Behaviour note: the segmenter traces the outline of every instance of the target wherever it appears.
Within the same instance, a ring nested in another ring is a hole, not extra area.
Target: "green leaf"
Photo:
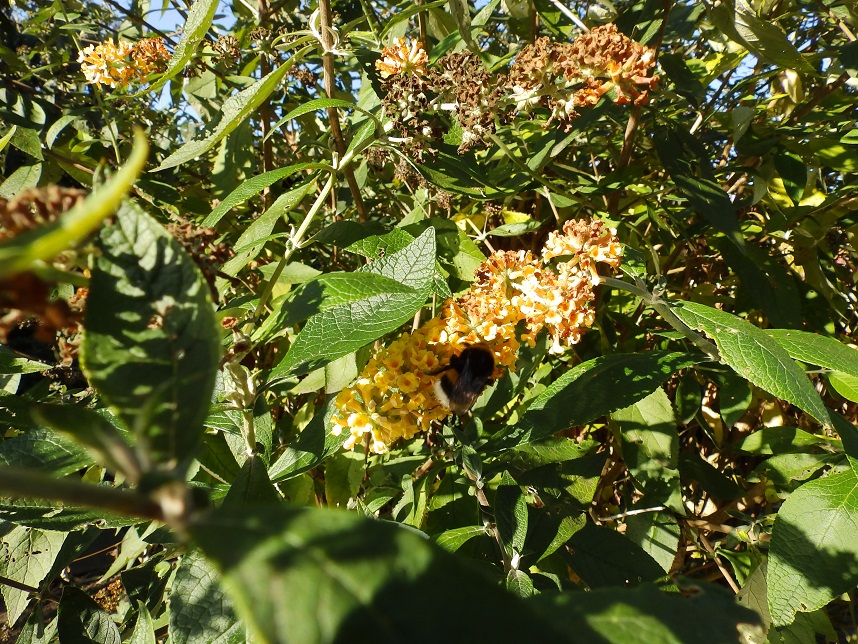
[[[590,588],[637,585],[646,582],[654,581],[664,576],[664,572],[659,564],[630,539],[614,530],[589,523],[583,528],[575,532],[567,543],[567,548],[563,551],[565,560],[572,569]]]
[[[530,470],[551,463],[561,463],[582,457],[590,453],[596,445],[596,441],[586,440],[580,443],[573,439],[552,437],[524,444],[502,452],[498,458],[499,462],[509,465],[520,470]]]
[[[16,436],[0,441],[0,464],[7,466],[27,467],[44,471],[58,477],[65,476],[89,466],[94,462],[88,453],[75,443],[45,428],[36,427]]]
[[[735,444],[735,449],[749,454],[780,454],[801,451],[807,451],[811,448],[829,443],[824,437],[811,434],[803,430],[792,427],[762,427]]]
[[[312,420],[269,468],[268,475],[273,482],[277,483],[294,477],[317,466],[329,457],[339,451],[348,436],[344,433],[338,436],[331,434],[329,421],[333,411],[333,405],[330,405],[324,413],[317,411]]]
[[[306,114],[330,108],[352,109],[372,117],[374,129],[379,123],[375,115],[352,102],[340,99],[330,98],[320,98],[311,100],[303,104],[292,110],[277,121],[271,128],[265,139],[269,138],[273,133],[277,132],[282,125],[293,119]]]
[[[708,154],[695,139],[682,130],[664,127],[658,130],[653,140],[660,159],[678,189],[688,200],[693,210],[700,213],[710,224],[723,233],[739,248],[743,249],[745,244],[735,212],[734,207],[725,191],[715,182],[708,167]]]
[[[526,500],[520,486],[505,472],[501,483],[496,492],[493,506],[498,533],[510,556],[522,553],[527,535],[528,527],[528,512]]]
[[[771,337],[795,359],[807,363],[846,373],[858,379],[858,351],[833,338],[802,331],[783,329],[769,329],[764,332]]]
[[[782,180],[786,189],[788,195],[793,204],[798,205],[803,195],[807,180],[807,169],[801,157],[789,150],[781,149],[774,156],[774,164],[778,174]]]
[[[252,337],[254,342],[266,341],[290,327],[320,313],[339,307],[375,297],[390,294],[398,294],[415,296],[415,289],[389,277],[372,273],[356,272],[335,272],[322,275],[302,285],[278,303],[278,307]]]
[[[102,220],[114,212],[143,169],[148,153],[148,144],[142,130],[136,129],[134,136],[134,147],[128,160],[107,183],[96,189],[85,199],[52,223],[21,234],[0,245],[0,277],[26,270],[37,260],[50,260],[62,251],[75,245],[87,237],[101,224]]]
[[[462,641],[510,641],[540,639],[562,642],[566,637],[539,618],[526,603],[509,594],[453,556],[399,525],[362,518],[344,511],[282,507],[263,510],[259,507],[238,512],[219,512],[203,518],[189,528],[191,535],[223,572],[223,585],[236,602],[236,609],[260,641],[305,643],[343,641],[368,633],[375,642],[425,640],[425,614],[443,614],[445,626]],[[475,611],[504,615],[503,620],[474,620]]]
[[[222,502],[222,507],[229,508],[238,508],[253,504],[273,504],[282,500],[268,477],[265,464],[259,455],[253,454],[246,459],[240,473],[233,482],[227,495]]]
[[[825,426],[830,424],[828,413],[817,392],[804,372],[781,346],[764,331],[744,320],[725,312],[693,302],[684,302],[672,309],[676,315],[692,328],[704,332],[715,341],[724,361],[740,375],[759,387],[801,408]]]
[[[526,222],[507,224],[499,226],[487,232],[487,235],[501,237],[514,237],[526,234],[538,229],[542,226],[543,222],[532,220]]]
[[[245,629],[238,619],[231,599],[227,596],[222,587],[219,573],[215,565],[208,561],[199,550],[191,550],[181,560],[177,569],[169,604],[169,627],[170,641],[176,644],[239,644],[245,641]]]
[[[448,530],[434,537],[433,540],[436,545],[449,552],[454,552],[471,539],[480,535],[485,536],[488,534],[484,526],[466,526]]]
[[[152,618],[146,606],[142,602],[138,602],[137,607],[137,618],[135,626],[130,636],[125,644],[156,644],[155,630]]]
[[[236,255],[227,261],[221,271],[227,275],[235,276],[248,264],[259,255],[275,226],[309,193],[313,186],[313,181],[311,180],[281,194],[268,209],[248,226],[235,243],[234,248]]]
[[[207,285],[199,270],[177,241],[136,205],[126,202],[118,214],[115,224],[103,230],[100,239],[101,255],[92,276],[86,314],[82,364],[89,381],[116,410],[119,417],[137,436],[156,461],[176,463],[188,459],[198,443],[209,408],[220,351],[220,338]]]
[[[210,27],[219,4],[218,0],[196,0],[188,12],[186,21],[182,31],[182,35],[162,76],[155,82],[131,97],[133,98],[159,91],[169,80],[184,70],[187,64],[198,51]]]
[[[747,381],[731,371],[717,374],[719,411],[726,428],[731,429],[745,413],[748,409],[752,401],[752,391]]]
[[[63,532],[46,531],[16,526],[2,536],[0,543],[0,577],[4,577],[28,586],[39,589],[49,573],[66,537]],[[24,612],[30,600],[30,592],[16,588],[6,584],[0,584],[0,591],[6,607],[8,624],[12,627]]]
[[[429,228],[406,248],[377,260],[359,269],[359,272],[375,273],[398,281],[414,290],[413,294],[382,294],[324,311],[310,318],[293,343],[283,361],[271,371],[270,380],[275,380],[291,373],[311,371],[339,357],[352,352],[394,330],[411,318],[423,306],[431,289],[435,266],[435,242],[434,229]]]
[[[365,456],[361,453],[353,450],[340,450],[327,459],[325,469],[325,495],[328,506],[334,508],[338,507],[345,508],[349,505],[349,500],[357,496],[366,472]]]
[[[773,623],[778,626],[791,623],[797,612],[810,612],[822,607],[841,594],[858,584],[858,542],[855,538],[855,527],[858,523],[858,478],[853,471],[848,470],[811,481],[801,486],[790,495],[780,508],[772,530],[768,568],[768,604]]]
[[[37,604],[22,628],[17,640],[15,644],[50,644],[57,641],[57,621],[55,617],[50,623],[45,624],[45,618],[41,604]]]
[[[687,644],[691,642],[728,643],[738,641],[739,624],[754,626],[758,637],[760,618],[752,611],[737,605],[732,594],[712,584],[691,586],[686,594],[663,592],[648,584],[636,589],[596,589],[586,593],[543,593],[529,601],[545,608],[550,618],[567,632],[575,634],[576,641],[616,644]]]
[[[834,371],[827,374],[829,382],[836,392],[845,398],[853,402],[858,402],[858,376],[853,375],[837,371]]]
[[[683,509],[679,482],[678,461],[679,439],[676,422],[671,404],[666,394],[660,387],[647,397],[626,408],[613,412],[610,416],[620,430],[623,459],[635,481],[639,484],[648,502],[666,504],[681,513]]]
[[[670,572],[678,552],[682,531],[677,521],[671,513],[660,511],[627,516],[626,521],[626,536],[639,546],[657,562],[666,573]]]
[[[0,346],[0,374],[18,374],[37,373],[50,369],[52,365],[47,364],[21,357],[13,351],[4,346]]]
[[[166,158],[153,172],[159,171],[175,167],[202,155],[241,124],[247,117],[254,113],[267,97],[274,91],[291,68],[298,53],[264,77],[257,81],[252,85],[226,100],[221,108],[221,118],[214,130],[203,139],[189,141]],[[217,0],[205,0],[217,7]]]
[[[15,134],[17,129],[17,125],[13,125],[8,132],[0,138],[0,153],[5,148]]]
[[[0,187],[0,197],[7,199],[14,197],[27,189],[36,187],[41,179],[43,165],[41,162],[29,165],[22,165],[15,170],[5,179]],[[6,245],[0,247],[1,251]],[[0,261],[4,257],[0,255]],[[0,268],[2,268],[2,263],[0,263]]]
[[[507,575],[505,585],[506,589],[512,594],[522,598],[532,597],[535,593],[533,582],[529,576],[524,571],[516,569],[511,569]]]
[[[72,586],[64,586],[58,609],[58,634],[61,642],[72,642],[76,644],[121,644],[121,638],[117,626],[106,612],[92,599],[84,591]]]
[[[679,370],[697,363],[702,359],[689,354],[652,351],[638,354],[619,354],[604,356],[590,360],[575,367],[556,380],[535,400],[522,417],[520,425],[509,440],[515,444],[535,441],[572,426],[582,425],[643,399]]]
[[[288,177],[303,170],[327,168],[326,164],[312,163],[300,163],[264,173],[248,179],[232,191],[202,222],[200,226],[214,226],[232,209],[244,203],[278,181]]]
[[[58,434],[84,447],[92,459],[116,473],[121,473],[133,483],[138,483],[142,470],[139,461],[121,433],[113,423],[109,421],[105,414],[76,406],[64,405],[42,405],[34,407],[34,415],[38,421],[49,427]]]
[[[779,66],[809,74],[816,75],[816,71],[781,30],[773,22],[759,18],[749,0],[735,0],[735,28],[743,43],[758,57],[766,61],[775,63]]]

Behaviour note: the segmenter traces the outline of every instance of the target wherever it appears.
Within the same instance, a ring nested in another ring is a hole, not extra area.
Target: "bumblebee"
[[[434,384],[434,390],[437,397],[443,406],[457,414],[464,414],[469,411],[485,388],[491,381],[495,366],[493,355],[487,348],[476,346],[469,346],[458,355],[452,357],[448,365],[438,370],[429,373],[429,375],[443,374]]]

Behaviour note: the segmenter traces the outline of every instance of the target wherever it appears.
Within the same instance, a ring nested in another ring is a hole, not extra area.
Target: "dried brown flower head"
[[[12,238],[22,233],[39,227],[54,221],[64,212],[70,209],[85,198],[86,193],[82,190],[51,185],[43,188],[30,188],[10,199],[0,198],[0,240]]]

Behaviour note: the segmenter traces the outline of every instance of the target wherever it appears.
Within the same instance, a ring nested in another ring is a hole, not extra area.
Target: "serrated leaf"
[[[151,616],[147,608],[142,602],[138,602],[137,609],[137,616],[135,626],[126,644],[156,644],[156,640],[153,621]]]
[[[241,124],[245,119],[253,113],[280,83],[292,66],[299,54],[296,54],[257,82],[226,100],[221,109],[221,118],[214,130],[203,139],[189,141],[166,158],[152,173],[175,167],[202,155]],[[216,0],[204,0],[212,3],[217,6]]]
[[[221,512],[202,518],[189,528],[194,539],[223,572],[223,585],[236,602],[236,609],[261,641],[306,643],[344,641],[360,633],[371,633],[372,641],[419,641],[425,638],[425,614],[443,613],[445,626],[463,641],[508,641],[537,638],[563,642],[564,636],[545,623],[524,603],[428,541],[395,524],[362,518],[353,513],[331,510],[281,507],[263,511],[259,508],[231,513]],[[474,610],[504,615],[504,620],[474,620]]]
[[[68,585],[63,588],[58,610],[58,634],[61,642],[73,642],[77,644],[121,644],[121,639],[119,631],[116,625],[107,613],[84,591],[73,586]]]
[[[582,425],[643,399],[679,370],[697,363],[702,359],[690,354],[652,351],[638,354],[618,354],[599,357],[576,366],[556,380],[537,398],[524,414],[518,428],[507,441],[515,444],[535,441],[572,426]]]
[[[322,275],[301,285],[286,298],[278,302],[277,308],[252,336],[255,343],[266,341],[288,328],[320,313],[374,297],[389,294],[415,295],[415,290],[394,279],[373,273],[353,272],[335,272]]]
[[[134,98],[160,90],[170,79],[182,71],[190,60],[199,50],[199,46],[205,37],[211,24],[219,4],[218,0],[196,0],[188,12],[186,21],[182,31],[182,35],[162,76],[155,82],[130,98]]]
[[[221,585],[220,574],[214,564],[208,561],[199,550],[192,550],[182,558],[177,569],[169,604],[169,625],[170,641],[176,644],[239,644],[245,641],[245,630],[237,616],[231,599],[225,593]]]
[[[858,351],[833,338],[807,332],[787,329],[768,329],[764,332],[775,340],[795,359],[807,363],[846,373],[858,378]]]
[[[82,365],[89,381],[116,410],[121,420],[136,433],[156,461],[176,463],[187,459],[198,444],[209,408],[220,353],[220,338],[207,285],[199,270],[177,241],[136,205],[126,202],[118,213],[115,224],[103,230],[100,239],[101,255],[92,276],[85,320],[86,331],[82,348]]]
[[[4,535],[0,541],[0,577],[5,577],[34,588],[39,588],[50,571],[66,537],[63,532],[46,531],[18,526],[17,525]],[[24,612],[30,600],[30,592],[0,583],[0,591],[6,607],[8,625],[13,626]]]
[[[82,202],[76,205],[52,223],[21,234],[0,245],[0,278],[25,270],[38,260],[48,261],[64,250],[75,245],[90,235],[106,217],[114,212],[145,166],[148,150],[148,143],[142,130],[136,129],[134,136],[134,146],[127,162],[102,186],[96,189]]]
[[[328,168],[325,164],[313,163],[300,163],[264,173],[248,179],[232,191],[202,222],[200,226],[215,226],[231,209],[244,203],[278,181],[288,177],[302,170]]]
[[[744,320],[725,312],[693,302],[684,302],[673,309],[674,313],[693,329],[703,331],[715,341],[724,362],[740,375],[762,389],[799,407],[825,426],[830,424],[828,413],[817,392],[803,371],[784,349],[764,331]]]
[[[825,606],[833,599],[858,584],[858,541],[854,538],[858,523],[858,476],[850,469],[808,482],[793,492],[781,506],[774,523],[770,545],[768,568],[768,604],[773,623],[779,626],[791,623],[797,612],[809,612]]]
[[[93,464],[91,456],[77,444],[45,428],[36,427],[16,436],[0,441],[0,464],[7,466],[27,467],[44,471],[58,477],[65,476]]]
[[[359,272],[370,272],[393,279],[414,290],[413,294],[381,294],[325,311],[310,318],[293,343],[283,361],[271,371],[270,379],[275,380],[291,373],[308,372],[333,360],[356,350],[398,327],[408,320],[424,305],[432,287],[436,255],[434,229],[429,228],[405,248],[360,268]]]
[[[507,590],[514,595],[523,598],[527,598],[532,597],[535,593],[533,582],[531,578],[524,571],[516,569],[511,569],[507,575],[505,586]]]

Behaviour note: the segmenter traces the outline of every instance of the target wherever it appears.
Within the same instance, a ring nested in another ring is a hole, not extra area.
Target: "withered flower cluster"
[[[492,353],[495,365],[494,379],[514,368],[521,341],[534,346],[538,334],[545,329],[551,344],[550,353],[558,355],[577,342],[594,321],[593,286],[600,282],[595,264],[602,263],[615,270],[619,265],[622,250],[614,231],[599,220],[566,222],[562,233],[551,233],[539,259],[526,251],[496,251],[476,271],[474,284],[462,297],[444,302],[439,317],[433,318],[416,330],[402,335],[387,347],[382,347],[367,364],[354,385],[341,391],[336,400],[336,410],[332,417],[332,433],[338,435],[347,430],[349,434],[344,446],[350,450],[366,438],[371,452],[386,453],[395,441],[413,437],[450,413],[435,396],[434,386],[439,377],[435,372],[470,346],[479,345]],[[515,332],[520,323],[524,330],[520,336]]]
[[[34,336],[41,342],[51,345],[57,344],[62,364],[70,365],[76,355],[79,343],[79,328],[86,302],[87,289],[79,288],[67,301],[51,297],[55,285],[47,282],[30,272],[23,272],[0,279],[0,343],[6,344],[10,331],[29,322],[36,323]],[[7,240],[55,221],[64,212],[72,208],[85,197],[85,191],[52,185],[46,187],[26,190],[9,200],[0,198],[0,240]],[[59,262],[68,261],[68,257],[60,256]]]
[[[659,79],[652,73],[655,62],[655,51],[642,46],[618,31],[613,23],[598,27],[569,43],[557,43],[544,36],[520,51],[508,74],[491,74],[475,54],[468,52],[451,53],[440,58],[435,66],[428,68],[428,58],[420,42],[400,38],[384,50],[375,65],[383,77],[384,103],[392,128],[407,145],[403,146],[421,160],[423,153],[432,151],[431,142],[439,139],[443,132],[438,116],[446,111],[453,116],[462,130],[460,153],[475,146],[486,145],[486,136],[494,133],[497,121],[503,122],[520,113],[529,113],[536,107],[545,107],[552,113],[545,127],[556,121],[568,130],[570,120],[579,115],[578,109],[594,106],[602,96],[607,96],[619,104],[645,104]]]

